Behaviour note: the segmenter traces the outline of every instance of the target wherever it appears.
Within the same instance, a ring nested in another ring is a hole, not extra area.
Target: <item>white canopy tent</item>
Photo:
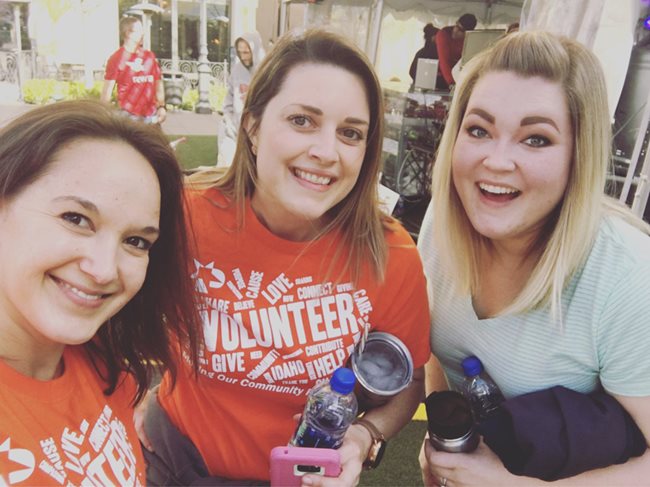
[[[477,28],[503,28],[513,22],[520,21],[522,30],[546,30],[573,38],[591,48],[603,65],[607,82],[610,111],[614,114],[628,69],[634,34],[641,10],[647,11],[648,0],[431,0],[318,0],[316,4],[303,0],[282,0],[281,27],[292,28],[287,21],[287,6],[299,4],[304,8],[300,21],[302,26],[326,25],[340,31],[354,40],[368,55],[374,63],[379,77],[386,86],[402,91],[410,84],[408,69],[415,52],[423,46],[423,26],[430,22],[437,27],[451,25],[464,13],[473,13],[478,19]],[[627,197],[650,117],[650,97],[639,96],[639,104],[646,107],[631,158],[631,167],[621,194],[622,202]],[[642,211],[650,197],[650,183],[640,184],[635,197],[635,210]],[[642,171],[646,178],[650,175],[650,158],[646,156]]]
[[[281,30],[304,26],[326,25],[341,32],[354,40],[368,55],[374,62],[381,80],[397,79],[409,82],[408,67],[415,52],[422,47],[422,29],[426,23],[430,22],[439,27],[451,25],[464,13],[472,13],[479,19],[477,28],[504,27],[519,20],[522,6],[525,0],[343,0],[325,0],[315,3],[308,3],[304,0],[283,0],[281,5],[280,20]],[[301,7],[291,12],[293,6]]]
[[[413,56],[423,45],[423,26],[430,22],[439,28],[449,25],[453,25],[460,16],[466,13],[473,13],[478,21],[477,28],[505,28],[511,23],[519,21],[524,0],[478,0],[456,1],[418,0],[383,0],[382,11],[381,22],[375,31],[369,36],[369,40],[375,42],[375,49],[367,49],[368,54],[374,59],[379,77],[385,82],[391,80],[403,88],[409,84],[408,69]]]
[[[416,0],[383,0],[384,7],[389,8],[397,12],[430,12],[435,16],[456,18],[465,13],[473,13],[482,25],[508,24],[519,20],[521,10],[524,0],[466,0],[462,1]]]

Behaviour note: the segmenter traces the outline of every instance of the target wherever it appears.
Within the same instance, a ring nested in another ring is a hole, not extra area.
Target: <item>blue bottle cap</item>
[[[464,372],[465,376],[469,377],[479,375],[483,371],[483,367],[481,361],[475,356],[471,356],[464,358],[461,364]]]
[[[341,394],[347,394],[353,391],[355,385],[356,379],[353,371],[347,368],[342,367],[335,370],[335,371],[330,380],[331,389]]]

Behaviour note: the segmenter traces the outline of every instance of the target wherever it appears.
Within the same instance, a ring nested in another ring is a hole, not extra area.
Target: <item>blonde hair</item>
[[[486,248],[490,242],[475,231],[464,210],[451,178],[452,153],[471,94],[478,81],[488,73],[508,71],[525,78],[540,77],[560,84],[563,88],[572,126],[574,145],[568,182],[563,199],[549,216],[548,221],[533,249],[541,254],[525,285],[514,301],[499,314],[517,314],[549,303],[553,317],[561,320],[561,295],[564,287],[586,259],[594,243],[602,218],[607,214],[616,214],[643,228],[643,223],[604,194],[607,170],[610,159],[610,130],[606,89],[603,72],[598,60],[587,48],[570,39],[543,32],[517,32],[502,38],[490,49],[480,54],[469,63],[455,94],[433,171],[432,197],[435,216],[433,239],[440,254],[440,261],[448,264],[461,292],[475,292],[478,287],[481,249]]]
[[[239,131],[233,164],[225,172],[215,169],[198,172],[190,177],[189,182],[196,188],[218,188],[237,209],[242,224],[246,201],[254,192],[257,178],[256,161],[250,136],[258,130],[267,104],[277,95],[290,71],[297,66],[311,63],[332,65],[348,71],[360,78],[365,88],[370,114],[370,124],[363,164],[357,182],[349,194],[339,203],[329,210],[330,222],[320,233],[319,237],[335,229],[341,230],[342,242],[335,250],[335,256],[344,258],[344,270],[349,270],[355,282],[360,275],[364,264],[369,264],[377,279],[383,280],[388,251],[384,231],[390,228],[392,219],[381,213],[378,203],[377,188],[380,169],[380,161],[383,126],[383,100],[380,85],[372,67],[365,55],[341,36],[322,30],[309,30],[301,34],[289,33],[280,38],[260,65],[250,84],[243,110],[241,126],[250,128]]]

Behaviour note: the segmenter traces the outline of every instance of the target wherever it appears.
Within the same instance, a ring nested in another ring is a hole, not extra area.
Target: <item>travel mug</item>
[[[362,354],[358,345],[350,358],[352,368],[358,381],[358,387],[356,391],[359,402],[360,410],[364,410],[385,404],[388,400],[406,388],[411,382],[413,374],[413,362],[409,351],[405,344],[394,335],[384,332],[370,332],[368,336]]]
[[[479,443],[479,435],[475,428],[470,404],[464,396],[454,391],[432,392],[425,401],[428,424],[429,438],[432,445],[436,450],[450,452],[470,452],[476,449]]]

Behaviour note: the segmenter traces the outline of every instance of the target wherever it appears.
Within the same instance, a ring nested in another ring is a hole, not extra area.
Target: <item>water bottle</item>
[[[341,367],[335,371],[329,381],[319,385],[310,390],[300,423],[289,443],[294,446],[303,447],[330,448],[335,449],[341,446],[345,433],[356,417],[358,408],[356,397],[353,391],[356,380],[352,370]]]
[[[470,402],[475,420],[480,422],[488,417],[498,410],[500,404],[504,401],[504,397],[496,384],[484,370],[481,361],[475,356],[469,356],[462,361],[462,366],[465,376],[465,378],[461,386],[461,392]]]

